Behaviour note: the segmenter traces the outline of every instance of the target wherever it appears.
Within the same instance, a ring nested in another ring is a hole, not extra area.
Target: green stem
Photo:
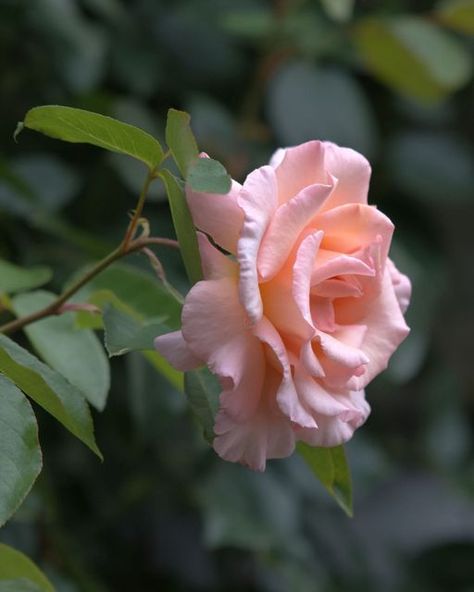
[[[66,302],[86,284],[102,271],[116,261],[129,254],[142,250],[151,245],[157,245],[170,246],[174,248],[179,248],[178,242],[171,239],[156,237],[144,237],[133,240],[129,240],[127,245],[122,244],[101,260],[85,274],[64,291],[49,305],[31,314],[24,316],[0,326],[0,333],[7,334],[11,333],[20,329],[27,325],[46,317],[53,315],[58,314],[62,305]]]
[[[144,206],[149,188],[152,182],[157,178],[156,171],[154,170],[148,172],[148,174],[140,193],[138,201],[131,220],[120,248],[122,251],[126,252],[129,244],[132,240],[135,234]]]

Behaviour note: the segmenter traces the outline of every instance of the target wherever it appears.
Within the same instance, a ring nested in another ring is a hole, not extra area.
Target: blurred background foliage
[[[0,532],[0,540],[24,551],[41,565],[61,592],[244,591],[269,592],[474,591],[474,352],[473,113],[472,57],[474,25],[473,0],[382,0],[274,0],[134,0],[0,0],[0,256],[20,264],[47,264],[55,269],[50,288],[57,291],[79,267],[102,255],[121,238],[143,176],[141,165],[87,146],[67,145],[25,131],[16,146],[11,137],[16,124],[33,105],[58,103],[98,111],[142,127],[161,139],[167,107],[188,109],[201,148],[222,161],[239,181],[252,169],[265,163],[275,148],[315,138],[327,139],[362,151],[374,165],[370,197],[398,226],[392,257],[413,280],[414,296],[408,319],[413,331],[384,374],[367,389],[373,415],[348,446],[355,492],[355,519],[345,517],[298,458],[274,462],[262,475],[219,461],[206,445],[180,393],[153,366],[154,360],[135,353],[112,359],[112,387],[106,412],[95,414],[97,438],[106,458],[104,464],[38,409],[45,468],[35,488],[15,517]],[[136,284],[133,299],[143,314],[166,313],[157,304],[140,302],[143,280],[157,282],[147,261],[137,255],[98,286],[119,291]],[[145,211],[155,235],[173,236],[163,188],[155,185]],[[170,280],[184,292],[186,283],[178,255],[162,251],[160,257]]]

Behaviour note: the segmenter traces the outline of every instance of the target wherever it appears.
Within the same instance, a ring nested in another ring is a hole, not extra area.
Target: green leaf
[[[180,250],[189,280],[193,284],[202,279],[202,270],[196,234],[187,203],[184,191],[177,179],[168,170],[161,170],[160,175],[166,188],[175,230],[180,246]]]
[[[90,403],[99,410],[104,410],[110,386],[110,370],[108,361],[103,348],[97,336],[91,330],[76,330],[74,324],[74,316],[69,313],[46,318],[25,327],[25,332],[37,352],[44,361],[68,380],[72,385],[76,386]],[[12,304],[15,313],[19,316],[27,315],[47,306],[56,299],[56,295],[43,291],[38,291],[21,295],[13,299]]]
[[[200,192],[214,193],[219,194],[227,194],[231,188],[231,178],[222,164],[215,160],[208,158],[201,158],[191,164],[188,172],[187,181],[193,190]]]
[[[102,459],[102,456],[95,442],[92,419],[86,402],[78,389],[67,381],[63,376],[42,362],[26,350],[4,335],[0,335],[0,371],[4,374],[24,392],[54,417]]]
[[[442,2],[436,7],[435,16],[441,23],[452,28],[457,31],[468,34],[474,34],[474,0],[449,0]]]
[[[0,592],[43,592],[44,588],[41,587],[37,584],[28,579],[24,578],[14,578],[16,579],[0,580]]]
[[[190,116],[185,112],[173,109],[169,109],[168,113],[165,136],[166,142],[177,165],[183,177],[186,178],[190,164],[198,158],[199,152],[196,141],[190,127]]]
[[[309,466],[315,475],[334,498],[340,506],[349,516],[353,516],[352,495],[352,486],[350,472],[343,446],[332,448],[315,448],[301,442],[297,446],[297,450]]]
[[[23,126],[54,138],[74,143],[88,143],[115,152],[128,155],[142,162],[152,171],[163,159],[163,151],[158,141],[146,132],[138,128],[103,115],[79,109],[64,106],[48,105],[34,108],[27,112]]]
[[[37,585],[38,589],[42,592],[54,592],[54,588],[47,578],[33,562],[22,553],[4,544],[0,543],[0,583],[18,579],[26,579]],[[16,592],[22,592],[20,588]]]
[[[150,322],[144,324],[136,320],[131,316],[121,311],[112,305],[108,305],[105,309],[103,315],[105,345],[110,357],[122,355],[130,351],[145,350],[150,350],[154,351],[154,340],[157,336],[169,331],[169,329],[164,323],[166,317],[162,317]]]
[[[287,63],[280,69],[269,85],[267,100],[269,118],[277,135],[280,145],[285,146],[295,145],[316,138],[332,141],[341,145],[353,148],[368,156],[375,153],[377,137],[376,122],[369,102],[355,78],[343,70],[333,67],[316,67],[311,61],[295,60]]]
[[[180,325],[181,313],[181,305],[167,289],[149,274],[129,265],[123,264],[115,264],[97,276],[76,295],[76,302],[90,301],[103,309],[108,303],[140,322],[150,321],[162,316],[166,317],[166,325],[172,330],[178,329]],[[172,367],[157,351],[142,351],[144,356],[156,370],[166,378],[172,386],[183,392],[183,375]],[[89,327],[92,319],[95,328],[101,328],[103,324],[99,315],[87,315],[87,322]],[[80,312],[78,316],[82,323],[85,319],[86,313]],[[83,275],[83,269],[78,275]]]
[[[354,40],[362,59],[369,71],[383,82],[402,94],[424,101],[440,100],[450,93],[460,88],[469,80],[471,73],[471,60],[469,54],[460,42],[429,22],[417,17],[398,17],[389,19],[378,19],[372,18],[360,21],[354,30]]]
[[[111,303],[122,311],[129,313],[135,312],[137,320],[145,320],[165,316],[167,320],[167,324],[172,330],[180,327],[181,311],[181,305],[171,293],[152,275],[130,265],[122,264],[114,264],[99,274],[74,296],[74,302],[80,302],[89,301],[101,307],[105,304]],[[73,282],[87,271],[87,267],[78,271],[70,280],[67,285]]]
[[[188,398],[192,411],[202,426],[205,438],[211,443],[214,438],[214,420],[218,410],[218,398],[221,390],[217,380],[206,368],[185,372],[184,382],[185,392]]]
[[[321,2],[325,11],[329,17],[338,22],[347,22],[351,17],[353,12],[354,6],[354,0],[321,0]]]
[[[30,404],[21,391],[5,377],[0,374],[0,527],[8,520],[18,508],[30,490],[41,470],[42,464],[42,457],[38,437],[38,430],[35,416]]]
[[[0,258],[0,293],[14,293],[35,288],[49,282],[52,276],[52,272],[49,268],[40,266],[28,269],[20,267]]]

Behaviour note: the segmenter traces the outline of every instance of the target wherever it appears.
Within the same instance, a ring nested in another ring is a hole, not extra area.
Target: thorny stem
[[[179,248],[178,242],[172,239],[156,237],[142,237],[133,240],[129,239],[126,245],[122,241],[121,245],[100,261],[85,274],[64,291],[49,305],[35,312],[7,323],[0,327],[0,333],[8,334],[18,330],[31,323],[52,315],[59,314],[62,305],[82,287],[110,265],[123,257],[135,252],[140,251],[152,245],[158,245],[169,246],[175,248]]]

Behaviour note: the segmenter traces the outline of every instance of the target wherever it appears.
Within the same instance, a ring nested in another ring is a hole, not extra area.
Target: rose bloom
[[[371,412],[363,388],[386,367],[390,357],[409,332],[403,316],[410,299],[411,286],[408,278],[400,273],[388,256],[394,226],[390,220],[373,206],[366,205],[371,170],[368,161],[357,152],[326,142],[313,141],[276,152],[269,165],[254,170],[241,185],[234,181],[228,195],[197,193],[187,188],[187,199],[198,234],[204,277],[187,294],[182,313],[182,330],[157,337],[156,348],[175,368],[185,371],[206,364],[221,383],[220,406],[215,422],[214,450],[225,460],[240,462],[256,470],[265,469],[266,459],[290,456],[298,440],[314,446],[331,447],[347,442]]]

